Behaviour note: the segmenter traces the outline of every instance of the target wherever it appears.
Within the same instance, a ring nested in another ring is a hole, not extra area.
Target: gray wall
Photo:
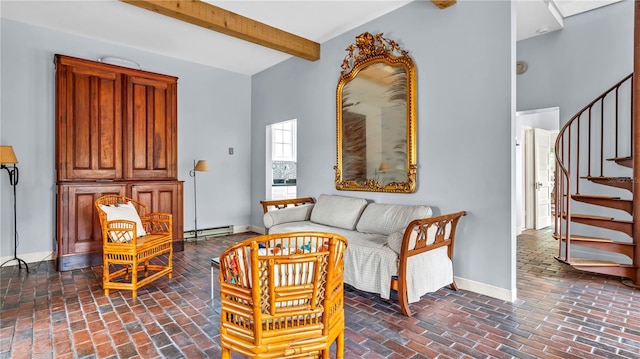
[[[18,255],[28,260],[38,260],[55,247],[55,146],[54,93],[55,78],[53,55],[57,53],[88,59],[96,59],[103,56],[115,56],[133,60],[141,64],[143,69],[179,77],[178,84],[178,178],[185,181],[184,202],[184,229],[193,229],[193,182],[188,173],[195,159],[206,159],[212,171],[198,174],[198,228],[228,225],[245,225],[249,223],[250,203],[250,160],[251,143],[246,139],[251,131],[250,111],[251,77],[137,50],[4,19],[1,19],[1,94],[0,144],[13,146],[19,161],[20,181],[17,187],[17,214],[19,237]],[[7,175],[4,170],[0,175],[0,257],[11,256],[13,251],[13,221],[12,194]],[[235,147],[234,155],[228,155],[228,147]]]
[[[564,19],[565,29],[517,42],[517,59],[528,62],[528,71],[517,77],[517,110],[522,111],[552,107],[560,107],[560,121],[562,125],[578,111],[604,91],[622,79],[633,71],[633,39],[634,1],[626,0],[578,15]]]
[[[455,247],[454,271],[456,276],[502,288],[512,289],[512,267],[511,258],[515,227],[512,214],[512,114],[512,68],[511,7],[509,2],[497,1],[462,2],[442,11],[429,3],[415,2],[322,44],[321,59],[315,62],[293,59],[254,75],[252,90],[252,178],[252,224],[261,225],[262,217],[258,201],[264,198],[265,161],[264,156],[266,125],[293,118],[298,118],[298,196],[315,196],[325,193],[353,196],[389,203],[425,204],[431,206],[437,215],[466,209],[468,215],[461,220]],[[344,48],[355,42],[355,36],[365,31],[383,34],[409,51],[417,67],[418,189],[414,194],[388,194],[364,192],[337,191],[334,186],[336,155],[336,89],[342,60],[347,54]]]

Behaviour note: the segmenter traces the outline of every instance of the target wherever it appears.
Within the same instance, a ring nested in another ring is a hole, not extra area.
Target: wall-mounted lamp
[[[516,73],[519,75],[524,74],[528,69],[528,63],[524,61],[517,61],[516,66]]]
[[[128,59],[111,56],[104,56],[106,57],[101,57],[96,60],[100,62],[114,65],[138,69],[141,69],[141,65],[136,62]]]
[[[23,263],[28,273],[29,269],[27,263],[23,260],[17,257],[17,242],[18,238],[17,225],[16,187],[18,182],[19,176],[18,168],[16,165],[18,161],[13,150],[12,146],[0,145],[0,169],[6,169],[9,175],[10,183],[13,188],[13,200],[14,222],[14,257],[4,262],[0,267],[13,260],[19,261],[18,262],[19,269],[21,269]]]
[[[198,160],[197,163],[194,159],[194,166],[192,170],[190,170],[189,175],[193,177],[194,183],[194,227],[195,243],[197,244],[198,235],[197,220],[197,199],[196,176],[196,172],[209,172],[209,167],[206,160]]]

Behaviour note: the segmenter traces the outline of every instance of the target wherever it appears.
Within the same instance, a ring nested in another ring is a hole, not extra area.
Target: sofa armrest
[[[405,229],[400,253],[400,259],[405,258],[438,248],[444,246],[448,246],[448,256],[452,259],[454,241],[457,224],[459,220],[462,216],[466,215],[465,211],[454,213],[439,216],[421,219],[412,221]]]
[[[274,226],[278,224],[291,222],[306,221],[310,219],[311,214],[314,204],[304,204],[304,205],[282,208],[282,209],[267,211],[263,216],[263,224],[267,230]]]
[[[273,210],[274,209],[283,209],[292,206],[298,206],[306,204],[314,204],[315,200],[310,197],[303,197],[305,198],[282,199],[265,201],[267,200],[260,201],[263,208],[263,213],[267,213],[271,206]]]
[[[447,246],[447,256],[452,259],[456,229],[459,219],[467,213],[463,211],[455,213],[447,214],[439,216],[415,220],[410,223],[405,230],[400,251],[397,283],[398,293],[398,297],[402,311],[406,316],[411,316],[411,312],[408,305],[407,296],[407,268],[408,258],[442,247]],[[455,282],[450,283],[451,289],[456,289]]]

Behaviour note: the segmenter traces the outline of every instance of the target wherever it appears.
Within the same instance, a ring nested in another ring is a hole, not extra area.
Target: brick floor
[[[518,301],[511,303],[461,290],[456,292],[446,288],[425,296],[411,307],[415,314],[412,318],[403,317],[395,300],[381,300],[378,295],[358,291],[348,286],[345,293],[346,330],[345,358],[640,358],[640,291],[621,285],[619,278],[577,271],[552,259],[558,247],[549,230],[525,232],[518,237],[517,279]],[[52,261],[31,264],[29,274],[15,266],[0,269],[0,358],[219,358],[219,318],[210,302],[210,259],[234,242],[256,234],[238,234],[185,243],[185,251],[174,254],[174,279],[163,278],[140,290],[137,299],[132,299],[130,292],[113,290],[107,298],[101,288],[101,266],[58,273]]]

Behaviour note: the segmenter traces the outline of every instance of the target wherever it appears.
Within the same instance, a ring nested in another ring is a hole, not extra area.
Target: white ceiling
[[[36,1],[28,0],[0,0],[0,16],[17,21],[144,50],[151,52],[249,75],[259,72],[291,57],[290,55],[237,39],[114,0]],[[407,4],[412,1],[423,1],[425,6],[434,6],[429,0],[397,0],[389,1],[377,0],[329,1],[299,0],[278,1],[268,0],[229,0],[215,1],[207,0],[206,2],[319,43],[324,42],[338,35]],[[562,18],[618,1],[581,0],[577,1],[516,0],[518,40],[538,35],[541,29],[552,31],[562,28]],[[461,1],[453,6],[464,6]]]
[[[541,35],[550,32],[563,29],[564,18],[589,11],[620,1],[621,0],[516,0],[517,41]]]

